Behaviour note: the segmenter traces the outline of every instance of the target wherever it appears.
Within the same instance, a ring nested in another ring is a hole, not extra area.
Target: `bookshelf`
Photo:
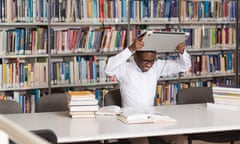
[[[144,29],[175,30],[187,31],[191,33],[191,38],[186,42],[188,51],[191,55],[193,60],[193,67],[190,73],[176,75],[169,77],[163,77],[159,79],[159,89],[158,93],[161,97],[162,102],[167,101],[166,103],[174,103],[174,96],[178,88],[183,88],[193,86],[204,86],[221,85],[238,86],[238,53],[239,40],[237,42],[239,27],[238,16],[239,2],[235,0],[224,0],[219,3],[215,0],[203,0],[199,1],[191,0],[151,0],[147,1],[139,0],[31,0],[0,0],[0,6],[2,9],[0,12],[0,36],[2,40],[0,47],[1,60],[0,71],[2,72],[0,92],[4,95],[8,95],[12,96],[16,95],[32,95],[31,101],[36,101],[37,97],[48,93],[61,92],[77,89],[90,89],[96,91],[97,97],[100,99],[106,89],[113,88],[118,85],[117,81],[112,77],[106,76],[104,72],[104,66],[109,56],[116,54],[124,48]],[[160,52],[158,57],[164,59],[169,58],[173,59],[178,56],[172,52]],[[220,32],[219,36],[226,35],[225,41],[216,41],[219,40],[208,33]],[[211,69],[209,62],[221,63],[226,65],[218,68],[215,64]],[[6,76],[16,73],[14,79],[19,81],[17,84]],[[210,8],[211,4],[218,11],[213,14]],[[172,96],[164,96],[169,90],[173,91]],[[195,8],[206,8],[200,10],[197,16]],[[25,39],[22,46],[21,36],[23,35]],[[227,61],[232,59],[231,66]],[[4,67],[11,70],[5,72]],[[203,58],[207,64],[202,64]],[[17,69],[19,64],[19,75]],[[201,67],[206,67],[202,71]],[[16,101],[20,99],[15,97]],[[24,82],[20,81],[21,77]]]

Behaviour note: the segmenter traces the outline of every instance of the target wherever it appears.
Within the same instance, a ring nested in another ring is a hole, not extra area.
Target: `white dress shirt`
[[[184,72],[189,70],[191,66],[191,62],[189,54],[186,52],[180,54],[180,58],[176,61],[170,60],[157,60],[150,69],[146,72],[142,72],[135,62],[132,56],[132,52],[127,48],[118,54],[109,58],[108,63],[106,67],[106,73],[110,76],[115,76],[120,84],[120,89],[122,97],[122,103],[123,107],[131,106],[132,107],[146,106],[150,106],[154,105],[154,98],[155,98],[157,82],[160,76],[165,76],[180,72]]]

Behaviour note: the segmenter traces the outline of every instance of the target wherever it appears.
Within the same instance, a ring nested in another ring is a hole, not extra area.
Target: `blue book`
[[[78,72],[78,82],[80,80],[81,76],[81,57],[79,56],[76,57],[78,68],[77,66]]]
[[[134,17],[135,13],[135,9],[134,2],[136,0],[130,0],[130,19],[135,19],[135,15]]]
[[[227,54],[227,70],[228,72],[232,72],[232,67],[233,69],[232,62],[232,53],[231,52],[227,52],[226,56]]]
[[[67,70],[66,63],[68,62],[64,61],[61,63],[62,71],[61,69],[61,74],[63,77],[64,84],[66,82],[67,78],[66,72]]]
[[[164,13],[164,18],[169,18],[170,14],[171,2],[171,0],[165,0]]]
[[[204,3],[204,17],[205,17],[209,18],[210,16],[210,1],[205,0]]]
[[[33,22],[33,0],[30,0],[28,1],[29,5],[29,14],[30,22]],[[50,0],[52,1],[54,0]]]
[[[200,20],[203,16],[203,11],[202,2],[197,2],[197,5],[198,9],[197,7],[198,11],[198,20]]]
[[[96,99],[99,101],[97,102],[101,102],[102,93],[100,89],[96,89],[95,91]]]
[[[67,81],[67,83],[74,83],[72,82],[71,81],[70,67],[70,63],[71,62],[68,61],[64,62],[65,66],[65,71],[64,69],[65,75],[65,81]]]
[[[157,0],[153,0],[153,17],[156,18],[158,17],[158,2],[161,2]]]
[[[95,37],[94,41],[93,45],[94,43],[93,48],[93,52],[96,52],[97,50],[100,37],[101,33],[100,31],[95,31]]]
[[[45,6],[44,16],[46,19],[47,22],[48,16],[48,0],[46,0],[45,4],[44,8]]]
[[[81,57],[81,80],[82,82],[86,82],[87,80],[87,70],[86,59],[83,57]]]
[[[43,15],[44,17],[43,13],[44,15],[43,9],[44,5],[43,7],[43,0],[39,0],[39,6],[38,17],[40,18],[40,22],[43,22]]]
[[[20,48],[21,35],[21,31],[18,27],[15,31],[16,35],[15,49],[15,53],[16,55],[19,54]]]
[[[179,0],[174,0],[174,17],[178,17],[179,15]]]
[[[20,86],[23,87],[24,86],[25,76],[24,67],[24,63],[20,63]]]
[[[20,43],[19,50],[19,54],[24,54],[24,49],[26,48],[25,41],[26,37],[25,36],[25,29],[20,29]]]
[[[40,97],[40,90],[39,89],[35,89],[35,108],[34,112],[36,110],[36,106]]]
[[[93,41],[94,33],[95,33],[92,29],[90,32],[88,44],[87,50],[90,51],[91,51],[93,47],[92,43],[93,45]]]
[[[98,14],[97,9],[97,0],[92,0],[92,6],[93,10],[92,8],[93,16],[93,18],[98,18],[97,15]]]
[[[92,63],[92,77],[93,81],[97,81],[97,69],[96,66],[97,68],[96,63],[96,58],[97,57],[93,56]]]
[[[232,15],[231,16],[234,21],[236,18],[236,1],[231,1],[231,11]]]
[[[126,0],[121,0],[121,5],[122,9],[121,13],[122,21],[126,21],[127,19],[127,9],[126,9],[128,5],[127,6],[128,2],[127,4]]]

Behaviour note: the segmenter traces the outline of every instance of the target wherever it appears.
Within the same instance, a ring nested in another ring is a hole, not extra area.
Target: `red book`
[[[100,0],[100,10],[99,8],[100,14],[100,22],[104,22],[104,0]]]

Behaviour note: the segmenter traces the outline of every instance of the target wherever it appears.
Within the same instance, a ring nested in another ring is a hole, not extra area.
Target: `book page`
[[[117,118],[121,121],[128,124],[135,123],[146,123],[163,122],[176,122],[176,120],[168,116],[156,111],[150,111],[141,109],[133,108],[124,108],[122,112]]]
[[[119,106],[115,105],[108,105],[110,106],[105,106],[100,108],[96,113],[96,115],[103,116],[114,116],[121,113],[121,108]]]

